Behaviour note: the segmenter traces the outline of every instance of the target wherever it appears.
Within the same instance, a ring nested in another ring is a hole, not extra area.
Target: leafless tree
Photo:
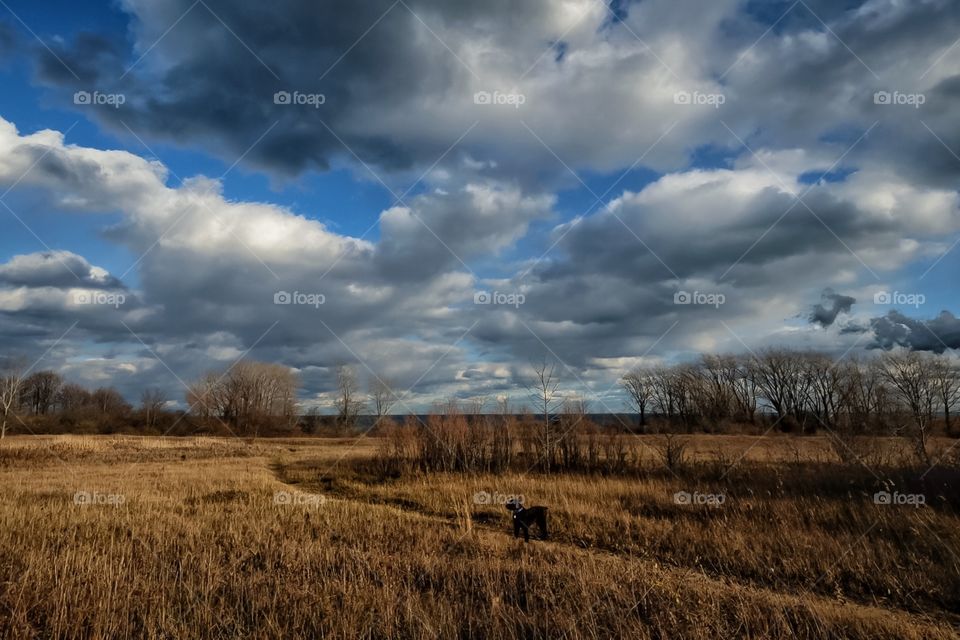
[[[553,445],[558,451],[559,461],[564,468],[574,468],[579,466],[582,461],[582,453],[579,440],[580,430],[586,425],[589,408],[589,402],[581,397],[568,397],[563,400],[559,418],[559,430],[552,439]]]
[[[91,394],[92,403],[100,413],[113,417],[126,414],[131,411],[131,407],[117,390],[111,387],[100,387]]]
[[[60,390],[63,384],[63,379],[58,373],[51,371],[39,371],[25,378],[21,387],[21,403],[32,415],[44,415],[53,410]]]
[[[366,406],[360,395],[356,374],[353,368],[347,365],[339,365],[337,369],[337,395],[333,405],[337,411],[339,424],[345,428],[354,428],[360,415]]]
[[[775,412],[779,421],[785,420],[788,416],[793,418],[800,427],[804,425],[804,411],[810,388],[811,381],[806,371],[803,358],[795,351],[787,349],[768,349],[757,354],[751,361],[751,367],[760,397],[767,402]]]
[[[5,438],[8,426],[8,419],[17,411],[21,390],[25,375],[24,362],[18,359],[12,359],[6,362],[0,373],[0,418],[0,439]]]
[[[643,430],[646,425],[646,414],[648,406],[652,403],[654,396],[654,378],[652,373],[648,368],[637,367],[622,377],[621,385],[627,393],[630,403],[637,410],[639,427]]]
[[[888,393],[875,360],[862,361],[857,358],[849,358],[839,365],[846,388],[845,429],[853,435],[863,434],[869,430],[879,428],[888,404]]]
[[[910,413],[913,423],[912,435],[915,453],[920,461],[926,464],[930,461],[927,446],[932,417],[936,391],[932,383],[931,368],[932,358],[927,354],[909,351],[884,354],[879,361],[881,375]]]
[[[732,416],[736,400],[735,386],[737,365],[736,357],[723,355],[704,354],[701,358],[698,380],[702,398],[700,405],[700,413],[708,420],[715,424]]]
[[[258,435],[260,426],[267,423],[291,428],[296,420],[296,393],[298,386],[298,377],[289,368],[281,365],[251,361],[241,361],[224,373],[210,373],[192,385],[187,394],[187,400],[193,412],[202,417],[218,417],[242,434]]]
[[[370,382],[370,389],[369,393],[371,401],[376,417],[376,422],[378,426],[382,419],[388,415],[391,409],[398,400],[390,382],[385,378],[381,376],[372,376]]]
[[[755,421],[757,409],[757,391],[755,377],[750,361],[750,356],[734,356],[729,364],[725,374],[733,391],[735,406],[735,411],[738,417],[751,423]]]
[[[952,435],[951,412],[960,400],[960,370],[955,362],[951,361],[948,356],[942,355],[931,359],[930,366],[930,372],[933,389],[943,413],[945,430],[948,435]]]
[[[78,384],[66,383],[61,388],[57,397],[57,403],[61,411],[73,411],[92,404],[92,394],[86,389]]]
[[[700,410],[698,403],[702,403],[702,393],[700,388],[701,378],[698,365],[690,363],[684,363],[671,368],[667,382],[671,390],[670,394],[673,400],[676,416],[689,432]]]
[[[530,395],[545,423],[549,423],[552,414],[557,407],[559,383],[555,371],[555,365],[544,360],[540,363],[532,365],[534,373],[532,379],[527,385]]]
[[[552,417],[558,407],[559,397],[559,381],[556,375],[556,366],[545,359],[539,363],[533,364],[533,375],[527,386],[530,397],[541,416],[543,420],[541,437],[542,459],[545,469],[549,471],[554,454],[556,443],[552,433],[554,429]]]
[[[660,366],[653,369],[651,372],[653,388],[653,397],[655,405],[660,413],[671,420],[676,414],[676,407],[679,401],[676,397],[678,385],[675,384],[675,368],[671,367]]]
[[[223,397],[221,382],[222,374],[211,372],[189,386],[186,396],[186,400],[191,412],[201,418],[207,418],[220,415],[221,409],[225,404]]]
[[[807,398],[807,406],[812,414],[818,419],[820,425],[831,431],[836,431],[840,417],[846,406],[851,393],[850,382],[847,377],[847,370],[828,355],[814,352],[798,354],[802,368],[802,378],[805,382]]]
[[[664,463],[670,471],[674,471],[683,465],[686,459],[687,441],[673,434],[667,434],[662,440],[656,448]]]
[[[143,391],[141,395],[141,409],[144,415],[146,426],[152,429],[156,424],[158,418],[166,402],[167,398],[165,394],[162,390],[155,388],[151,388]]]

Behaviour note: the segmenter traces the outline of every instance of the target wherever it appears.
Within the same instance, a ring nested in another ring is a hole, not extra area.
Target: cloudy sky
[[[894,346],[939,351],[960,346],[955,276],[960,265],[958,191],[960,172],[960,6],[954,0],[524,0],[405,0],[234,2],[226,0],[127,0],[91,2],[0,0],[0,355],[21,355],[86,386],[113,384],[133,401],[144,387],[160,387],[182,403],[184,383],[245,357],[283,363],[301,372],[304,405],[326,403],[337,364],[354,363],[362,379],[377,374],[408,393],[400,410],[420,409],[441,398],[510,395],[520,402],[531,362],[556,361],[568,391],[589,398],[593,411],[622,411],[616,378],[636,363],[692,360],[702,351],[743,352],[780,344],[846,353]]]

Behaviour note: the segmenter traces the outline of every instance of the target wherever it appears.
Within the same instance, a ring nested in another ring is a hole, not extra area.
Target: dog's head
[[[523,510],[523,503],[516,499],[509,499],[505,504],[506,509],[510,511],[515,513]]]

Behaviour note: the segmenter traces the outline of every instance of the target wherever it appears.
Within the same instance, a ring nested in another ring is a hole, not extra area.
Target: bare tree
[[[750,363],[759,394],[777,414],[778,421],[784,421],[789,415],[802,427],[804,423],[804,412],[808,397],[811,381],[805,369],[803,358],[795,351],[787,349],[768,349],[756,355]]]
[[[532,365],[534,370],[533,377],[528,386],[530,395],[545,423],[549,423],[552,414],[557,407],[559,382],[555,373],[555,365],[544,360],[540,363]]]
[[[811,352],[799,354],[803,378],[806,382],[807,405],[813,415],[816,416],[822,426],[832,431],[838,429],[838,422],[851,394],[850,384],[847,375],[847,369],[839,365],[829,356],[822,353]]]
[[[733,361],[727,373],[734,395],[735,403],[737,412],[741,418],[754,423],[757,409],[757,389],[754,371],[750,365],[750,356],[736,356]]]
[[[369,395],[376,417],[376,425],[379,425],[383,418],[388,415],[391,409],[398,400],[390,381],[381,376],[372,376],[370,382],[370,388]]]
[[[101,413],[112,417],[121,416],[130,412],[132,408],[115,388],[111,387],[100,387],[93,392],[91,396],[93,404],[97,409]]]
[[[696,364],[684,363],[666,369],[661,384],[672,408],[672,413],[687,430],[691,429],[694,420],[700,412],[703,401],[702,382],[699,369]]]
[[[579,441],[579,433],[577,427],[585,425],[589,408],[589,402],[581,397],[566,397],[562,402],[559,419],[560,430],[553,439],[554,445],[558,450],[560,462],[565,469],[575,468],[581,464],[583,458]]]
[[[21,404],[33,415],[44,415],[53,410],[60,390],[63,385],[63,379],[58,373],[51,371],[41,371],[32,374],[24,379],[21,388]]]
[[[229,424],[240,433],[258,435],[261,424],[277,424],[291,428],[296,420],[296,393],[299,379],[289,368],[281,365],[251,361],[241,361],[222,374],[210,373],[190,387],[187,394],[187,400],[193,412],[202,417],[217,417]]]
[[[847,393],[845,411],[846,427],[854,436],[879,427],[888,408],[888,391],[883,381],[877,361],[872,359],[864,362],[856,358],[850,358],[838,366],[842,369]]]
[[[673,434],[667,434],[656,448],[656,450],[662,458],[666,467],[672,471],[679,468],[684,464],[686,457],[687,441]]]
[[[527,386],[530,396],[543,420],[541,440],[543,462],[547,471],[549,471],[554,454],[555,440],[552,436],[554,426],[552,422],[552,415],[557,408],[559,397],[559,381],[556,376],[555,364],[549,363],[545,359],[538,364],[533,365],[533,377]]]
[[[636,410],[638,414],[638,424],[642,431],[646,425],[646,412],[654,397],[655,386],[652,372],[648,369],[637,367],[622,377],[621,385],[627,393],[630,403]]]
[[[926,447],[932,418],[935,390],[931,381],[931,358],[926,354],[910,351],[886,354],[880,358],[879,365],[881,374],[910,413],[913,423],[912,435],[915,453],[920,461],[926,464],[930,461]]]
[[[0,372],[0,439],[5,438],[8,426],[8,420],[17,410],[25,374],[24,364],[21,359],[9,360]]]
[[[92,404],[92,394],[85,388],[77,384],[67,383],[62,386],[57,396],[57,403],[61,411],[73,411]]]
[[[960,400],[960,371],[955,363],[950,360],[945,354],[931,359],[930,366],[930,371],[932,386],[943,412],[946,435],[952,435],[951,418],[951,412]]]
[[[334,402],[338,415],[338,421],[341,427],[352,428],[356,426],[357,419],[364,409],[365,404],[360,396],[359,387],[354,369],[347,365],[340,365],[337,369],[337,396]]]
[[[699,370],[699,386],[701,390],[702,398],[700,405],[700,412],[708,421],[715,424],[732,416],[736,402],[735,384],[736,378],[737,362],[734,356],[722,355],[702,354]]]
[[[156,425],[157,419],[166,403],[167,398],[165,394],[161,389],[154,388],[145,389],[141,395],[141,409],[144,415],[146,426],[151,429]]]
[[[653,400],[660,414],[672,421],[676,413],[676,407],[678,403],[676,397],[676,385],[674,383],[674,368],[660,366],[651,370],[652,383],[653,387]]]

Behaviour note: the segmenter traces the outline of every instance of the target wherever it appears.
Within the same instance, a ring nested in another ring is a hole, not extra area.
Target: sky
[[[823,350],[839,357],[895,348],[946,352],[960,347],[954,277],[960,264],[960,127],[960,5],[949,0],[783,1],[621,0],[361,0],[281,0],[266,4],[206,0],[0,1],[0,358],[19,358],[89,387],[113,385],[134,402],[145,388],[158,388],[183,408],[185,387],[208,371],[224,371],[243,358],[282,363],[301,374],[303,407],[329,407],[338,364],[352,364],[362,380],[384,379],[402,396],[397,411],[420,411],[445,398],[509,398],[522,405],[533,365],[554,362],[566,394],[586,399],[595,413],[625,409],[617,380],[632,367],[695,360],[702,352],[749,353],[774,346]]]

